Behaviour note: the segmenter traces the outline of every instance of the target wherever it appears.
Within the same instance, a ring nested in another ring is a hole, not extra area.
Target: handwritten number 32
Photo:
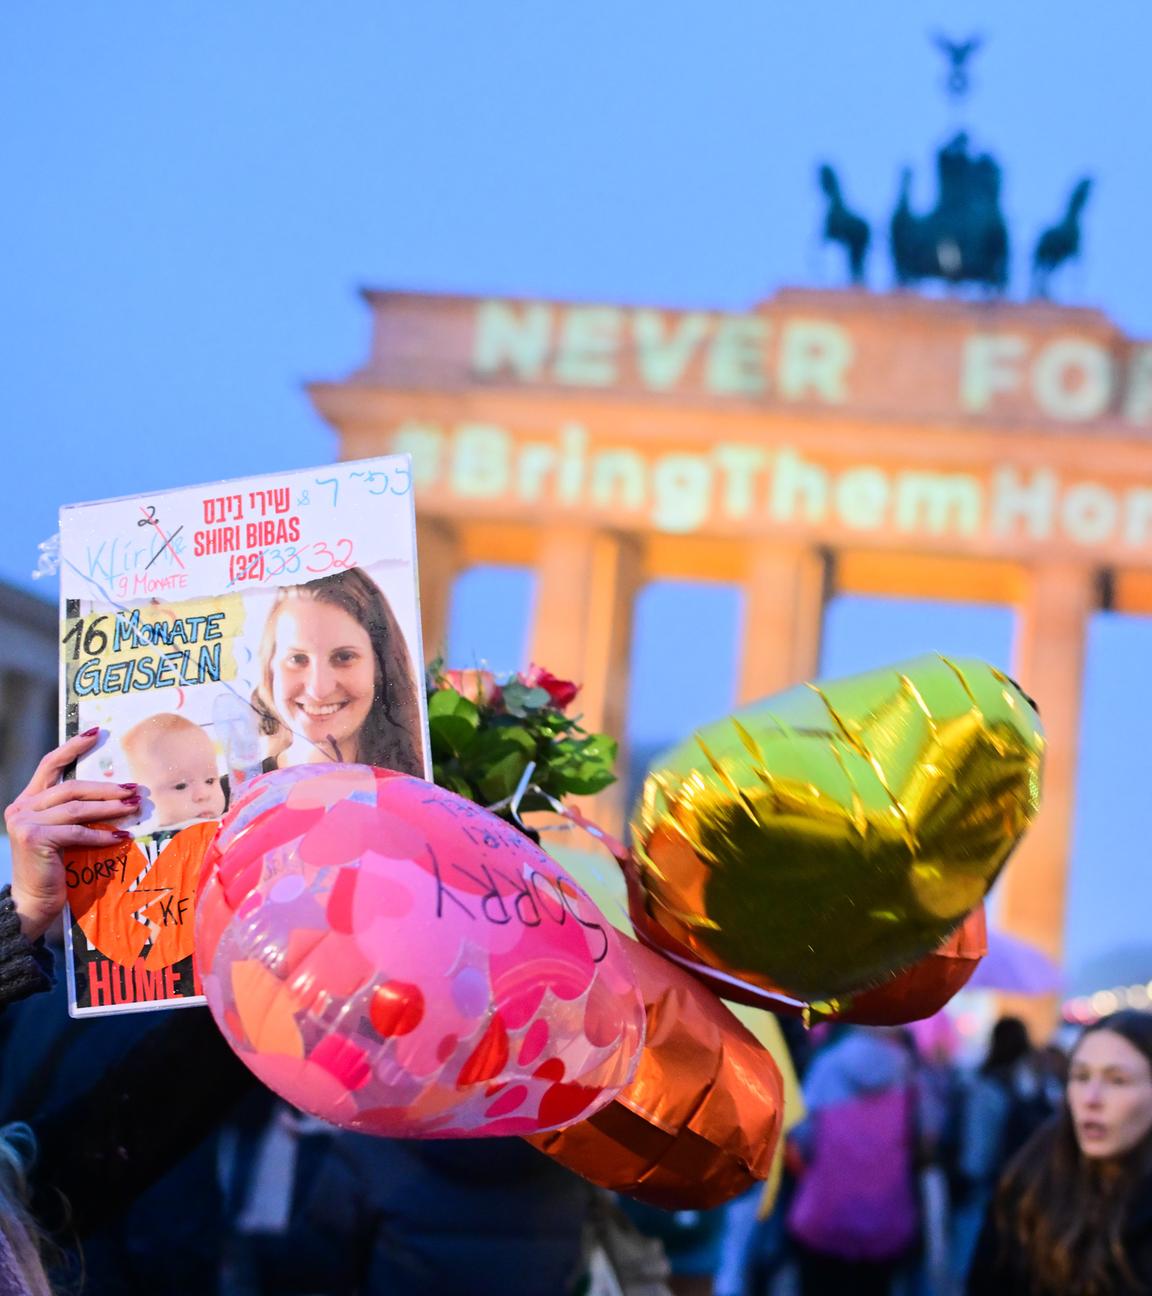
[[[315,552],[315,557],[321,561],[317,564],[307,564],[308,572],[319,573],[334,569],[345,570],[352,566],[353,545],[351,540],[343,538],[335,542],[337,552],[333,552],[324,542],[317,542],[312,546]]]

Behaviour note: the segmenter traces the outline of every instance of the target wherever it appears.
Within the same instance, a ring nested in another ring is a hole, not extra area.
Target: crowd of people
[[[791,1136],[784,1187],[769,1211],[758,1191],[708,1216],[668,1221],[662,1229],[673,1271],[691,1275],[678,1290],[706,1296],[1130,1296],[1152,1290],[1152,1014],[1123,1010],[1088,1026],[1067,1054],[1058,1044],[1035,1048],[1021,1019],[1004,1016],[992,1029],[984,1057],[976,1067],[961,1067],[952,1059],[947,1032],[831,1026],[791,1040],[803,1072],[807,1117]],[[652,1212],[633,1212],[650,1229]]]
[[[1152,1015],[1125,1010],[1089,1026],[1069,1052],[1034,1047],[1022,1022],[1006,1017],[993,1029],[984,1061],[972,1071],[956,1067],[942,1037],[902,1030],[834,1025],[789,1033],[803,1075],[807,1115],[788,1140],[784,1184],[769,1202],[762,1189],[712,1212],[662,1212],[618,1200],[571,1175],[519,1140],[396,1141],[331,1130],[284,1106],[236,1060],[203,1008],[73,1022],[52,971],[51,936],[66,903],[61,851],[76,845],[111,846],[123,841],[140,795],[133,786],[62,778],[99,736],[89,731],[50,753],[5,816],[13,853],[13,882],[0,895],[0,1156],[0,1296],[84,1292],[99,1296],[456,1296],[783,1296],[870,1295],[1132,1296],[1152,1290]]]

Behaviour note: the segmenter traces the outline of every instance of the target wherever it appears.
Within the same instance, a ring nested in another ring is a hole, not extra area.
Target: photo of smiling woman
[[[1088,1026],[1072,1052],[1064,1108],[1026,1144],[1007,1169],[980,1240],[967,1283],[968,1296],[1120,1296],[1152,1292],[1152,1014],[1125,1009]]]
[[[384,593],[362,569],[353,568],[303,584],[281,588],[269,613],[260,645],[260,679],[252,699],[268,744],[265,770],[328,760],[372,765],[422,777],[425,772],[420,696],[420,678],[399,623]]]

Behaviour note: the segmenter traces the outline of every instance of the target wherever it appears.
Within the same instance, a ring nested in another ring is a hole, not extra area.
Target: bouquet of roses
[[[580,687],[534,665],[501,681],[488,670],[446,670],[438,659],[430,668],[427,677],[429,723],[435,782],[512,820],[517,810],[545,810],[568,795],[592,795],[613,784],[617,743],[606,735],[584,731],[577,716],[566,714]],[[518,807],[510,804],[531,765]]]

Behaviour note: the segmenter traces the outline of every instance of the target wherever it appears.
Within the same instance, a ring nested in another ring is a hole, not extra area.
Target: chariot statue
[[[933,280],[954,287],[973,286],[992,297],[1007,293],[1010,275],[1010,236],[1000,201],[1003,175],[1000,164],[989,151],[974,151],[967,131],[957,128],[935,154],[936,192],[932,207],[917,211],[913,201],[911,168],[903,169],[888,232],[896,287],[907,290]],[[867,218],[848,206],[838,173],[827,162],[818,169],[818,181],[825,200],[823,239],[844,247],[849,282],[862,286],[873,232]],[[1082,214],[1094,182],[1085,176],[1073,188],[1062,216],[1040,234],[1032,254],[1031,295],[1047,299],[1054,271],[1080,254]],[[971,60],[984,41],[977,34],[961,42],[937,35],[934,42],[947,58],[946,95],[958,109],[967,98],[971,88]]]
[[[906,168],[902,174],[898,199],[890,224],[890,243],[897,285],[904,287],[934,279],[951,284],[975,283],[996,294],[1006,291],[1009,274],[1009,234],[1000,203],[1002,173],[999,164],[988,152],[973,157],[966,133],[958,132],[937,154],[937,195],[934,207],[920,214],[911,206],[911,171]]]

